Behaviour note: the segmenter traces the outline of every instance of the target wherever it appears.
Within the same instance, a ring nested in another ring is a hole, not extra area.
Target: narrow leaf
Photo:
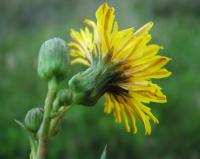
[[[106,159],[107,157],[106,158],[107,154],[107,145],[106,145],[100,159]]]
[[[28,136],[31,135],[32,135],[25,126],[24,123],[21,122],[21,121],[14,119],[15,123],[20,126],[23,130],[26,130],[24,131]]]
[[[20,121],[15,119],[14,121],[22,128],[26,130],[25,125]]]

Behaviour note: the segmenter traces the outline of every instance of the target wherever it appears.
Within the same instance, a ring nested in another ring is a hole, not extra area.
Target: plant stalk
[[[48,91],[47,96],[45,100],[44,111],[44,115],[43,120],[41,124],[41,126],[38,132],[38,136],[39,142],[37,152],[37,159],[45,159],[47,152],[49,139],[49,135],[48,135],[50,123],[51,117],[50,119],[52,109],[52,105],[56,95],[57,91],[57,82],[55,78],[53,78],[49,81],[48,86]]]
[[[37,140],[35,140],[33,136],[30,135],[29,138],[30,146],[31,148],[30,159],[37,159],[37,147],[38,145]]]

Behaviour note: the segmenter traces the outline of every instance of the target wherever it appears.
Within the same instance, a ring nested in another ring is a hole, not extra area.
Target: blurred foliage
[[[52,140],[49,151],[49,159],[61,159],[65,158],[74,159],[95,159],[99,157],[104,146],[107,143],[108,159],[200,159],[200,120],[199,116],[200,110],[200,77],[199,73],[200,67],[200,56],[199,52],[200,48],[200,0],[195,0],[123,0],[110,0],[109,2],[116,7],[117,20],[119,21],[122,28],[133,26],[137,28],[151,19],[156,24],[152,32],[154,37],[153,42],[163,45],[165,49],[161,53],[173,58],[168,67],[174,74],[169,78],[159,81],[168,97],[168,104],[151,104],[153,110],[160,120],[160,125],[153,125],[153,132],[151,136],[145,136],[143,128],[140,126],[139,133],[135,135],[126,133],[123,126],[115,124],[112,114],[108,116],[103,113],[103,98],[99,101],[95,107],[89,108],[78,106],[67,112],[63,127],[60,133]],[[77,29],[83,25],[82,22],[84,18],[94,18],[94,13],[100,2],[91,0],[36,0],[32,1],[18,0],[0,0],[0,70],[1,74],[0,79],[0,126],[1,130],[0,135],[0,158],[13,159],[18,159],[27,158],[29,152],[28,145],[28,141],[23,132],[14,122],[15,118],[22,121],[26,112],[34,106],[41,106],[45,97],[46,87],[46,83],[37,77],[37,61],[38,51],[42,42],[52,37],[57,36],[69,41],[69,29],[73,27]],[[85,68],[78,66],[73,66],[71,76],[77,72]]]

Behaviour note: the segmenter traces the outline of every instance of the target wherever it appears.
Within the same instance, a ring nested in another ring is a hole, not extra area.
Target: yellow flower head
[[[171,73],[163,67],[170,59],[166,57],[158,55],[159,50],[163,48],[155,44],[149,44],[151,37],[149,32],[153,25],[152,21],[146,24],[135,32],[133,28],[129,28],[124,30],[119,30],[118,24],[115,20],[115,12],[114,8],[110,8],[107,3],[103,3],[96,12],[96,22],[86,19],[85,21],[86,27],[78,32],[74,30],[71,30],[71,36],[75,42],[69,42],[71,56],[75,58],[70,63],[75,64],[80,63],[92,67],[96,65],[102,59],[106,59],[98,65],[106,65],[98,76],[111,70],[112,76],[107,75],[106,78],[107,83],[105,84],[106,88],[100,90],[105,96],[105,107],[104,112],[109,113],[114,112],[115,120],[118,123],[124,122],[128,132],[137,132],[136,115],[144,125],[146,134],[151,134],[150,118],[155,123],[159,123],[158,119],[152,114],[151,109],[145,105],[151,102],[164,103],[166,102],[166,96],[161,92],[161,88],[157,85],[151,82],[151,79],[168,77]]]

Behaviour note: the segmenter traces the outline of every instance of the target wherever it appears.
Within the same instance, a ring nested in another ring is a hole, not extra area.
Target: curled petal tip
[[[150,27],[153,27],[154,23],[154,22],[151,21],[147,23]]]

